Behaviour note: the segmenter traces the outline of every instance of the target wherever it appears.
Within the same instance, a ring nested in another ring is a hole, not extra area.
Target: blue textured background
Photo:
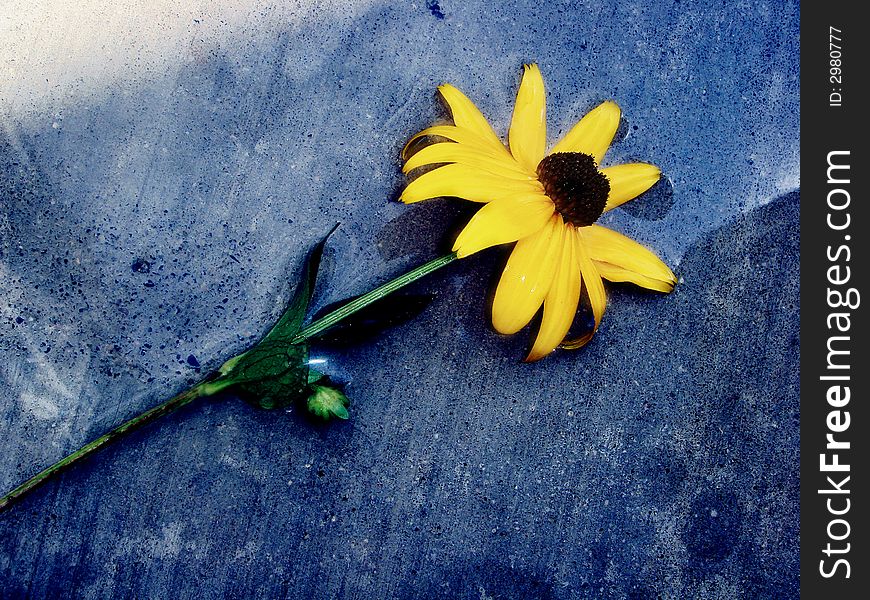
[[[117,424],[188,385],[263,334],[285,304],[304,252],[338,220],[343,224],[327,253],[318,306],[358,293],[442,251],[469,213],[457,202],[439,201],[410,207],[391,202],[403,185],[397,154],[406,137],[445,115],[434,96],[435,85],[449,80],[476,101],[499,133],[506,133],[522,62],[538,61],[546,78],[551,143],[597,102],[614,97],[626,115],[608,164],[639,158],[661,166],[668,179],[647,196],[604,219],[657,251],[682,279],[669,297],[613,285],[602,330],[585,350],[520,365],[528,336],[499,337],[488,327],[487,298],[506,251],[496,248],[454,265],[415,286],[439,294],[423,316],[351,351],[317,350],[353,398],[351,421],[314,427],[297,410],[263,413],[230,396],[182,411],[100,453],[0,516],[0,598],[166,598],[277,597],[406,598],[790,598],[798,596],[798,8],[796,2],[444,2],[294,5],[290,11],[256,10],[231,29],[208,11],[184,26],[184,37],[167,36],[165,57],[147,64],[109,52],[85,56],[85,65],[124,65],[110,77],[82,76],[70,68],[59,85],[28,70],[49,92],[37,97],[26,85],[0,87],[0,437],[0,487],[6,489]]]

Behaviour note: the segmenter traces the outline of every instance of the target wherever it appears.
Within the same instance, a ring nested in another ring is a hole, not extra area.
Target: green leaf
[[[310,393],[310,374],[308,364],[308,346],[306,342],[290,343],[302,326],[315,285],[323,250],[333,228],[313,249],[305,262],[302,277],[287,308],[279,320],[259,343],[247,351],[227,361],[220,369],[221,376],[216,382],[216,389],[231,388],[254,404],[266,409],[282,408],[295,401],[305,399]]]
[[[265,340],[244,355],[237,365],[227,376],[232,381],[231,385],[240,395],[264,409],[282,408],[297,400],[303,399],[308,393],[308,385],[309,369],[307,364],[308,350],[307,345],[295,345]]]
[[[271,339],[291,340],[298,333],[305,318],[310,301],[314,291],[317,276],[324,248],[328,239],[337,228],[337,223],[333,228],[311,251],[305,263],[302,280],[295,290],[293,298],[284,313],[276,324],[265,337],[264,341]]]

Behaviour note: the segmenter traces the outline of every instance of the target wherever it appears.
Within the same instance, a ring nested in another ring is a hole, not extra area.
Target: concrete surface
[[[655,249],[684,280],[670,297],[613,285],[603,327],[590,347],[530,365],[519,364],[528,336],[500,337],[487,326],[487,297],[506,252],[498,248],[454,265],[415,286],[439,296],[417,320],[354,349],[316,349],[353,400],[350,422],[315,427],[297,410],[267,414],[229,396],[183,410],[87,461],[0,517],[0,598],[656,598],[792,598],[798,595],[798,3],[462,2],[187,5],[161,0],[149,11],[129,6],[100,13],[100,1],[87,0],[78,13],[50,1],[0,16],[0,417],[0,487],[6,489],[120,422],[188,385],[260,336],[282,310],[304,251],[339,220],[343,225],[328,249],[317,306],[360,292],[442,251],[469,211],[449,200],[411,207],[391,202],[403,185],[397,155],[407,136],[444,115],[432,92],[447,80],[475,99],[501,134],[506,133],[522,62],[537,61],[546,79],[551,142],[600,100],[616,98],[626,117],[608,164],[639,158],[660,165],[668,179],[647,198],[607,216],[606,222]]]

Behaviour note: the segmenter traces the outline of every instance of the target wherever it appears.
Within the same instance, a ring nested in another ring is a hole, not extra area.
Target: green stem
[[[51,478],[110,443],[116,439],[178,409],[196,399],[214,393],[220,389],[220,381],[202,382],[155,407],[127,421],[40,472],[0,498],[0,512],[19,499]]]
[[[457,259],[456,253],[454,252],[428,262],[386,283],[351,301],[332,312],[311,323],[298,332],[291,341],[291,343],[300,343],[315,336],[336,324],[345,318],[389,294],[435,271]]]
[[[155,407],[129,420],[35,475],[0,498],[0,512],[28,493],[56,475],[124,435],[175,411],[198,398],[209,396],[231,385],[232,381],[223,378],[232,368],[242,355],[238,355],[226,363],[215,376],[183,392]],[[451,253],[426,263],[372,290],[308,325],[296,334],[290,343],[300,343],[320,333],[368,305],[456,260],[457,254]]]

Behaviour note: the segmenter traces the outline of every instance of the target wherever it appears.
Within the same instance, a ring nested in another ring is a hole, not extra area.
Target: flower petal
[[[554,280],[545,300],[541,325],[531,351],[525,360],[529,362],[539,360],[554,350],[565,338],[576,315],[581,289],[581,273],[578,265],[577,244],[572,240],[562,244],[561,256]],[[565,235],[575,237],[569,230]]]
[[[544,156],[546,148],[546,126],[545,89],[540,70],[536,64],[524,65],[524,72],[517,96],[509,132],[509,141],[511,153],[518,162],[534,173],[538,164]]]
[[[531,192],[502,198],[489,203],[477,212],[459,235],[453,247],[459,258],[463,258],[473,253],[489,247],[519,240],[536,232],[546,225],[553,215],[554,207],[552,201],[543,194]]]
[[[600,170],[606,176],[610,184],[610,190],[604,212],[608,211],[619,206],[624,203],[635,198],[650,188],[659,180],[661,172],[659,168],[651,164],[639,163],[632,163],[608,167]]]
[[[518,241],[507,263],[497,287],[493,304],[492,320],[494,328],[501,333],[509,334],[516,333],[530,321],[540,307],[552,283],[566,229],[560,215],[556,214],[543,228],[536,233]]]
[[[485,153],[501,157],[510,156],[508,150],[500,143],[496,149],[472,130],[452,125],[437,125],[425,129],[414,135],[406,144],[402,151],[402,159],[406,160],[412,155],[416,143],[423,138],[432,136],[444,138],[479,150]]]
[[[593,225],[583,229],[585,244],[592,259],[601,262],[608,263],[643,276],[664,282],[675,283],[676,278],[671,270],[653,253],[638,243],[623,235],[600,225]]]
[[[450,109],[454,122],[457,126],[473,131],[488,145],[494,148],[504,148],[503,144],[480,111],[461,91],[449,84],[444,84],[438,87],[438,91]]]
[[[520,193],[543,192],[541,184],[535,180],[522,180],[506,178],[462,164],[447,164],[421,175],[409,183],[400,196],[401,202],[412,203],[431,198],[450,196],[457,197],[476,202],[488,202]]]
[[[563,341],[558,347],[568,350],[576,350],[583,347],[591,341],[601,323],[601,319],[604,315],[604,310],[607,306],[607,297],[604,291],[604,285],[593,260],[589,258],[585,239],[583,234],[589,227],[577,228],[577,262],[589,302],[592,307],[592,313],[595,319],[595,326],[589,331],[578,337]]]
[[[617,104],[611,101],[605,101],[585,115],[551,151],[551,154],[561,152],[580,152],[591,155],[599,166],[611,143],[619,125],[621,112]]]
[[[588,241],[585,236],[589,227],[577,228],[576,241],[578,264],[582,279],[594,316],[594,326],[592,330],[576,338],[563,341],[559,346],[564,349],[577,349],[586,345],[593,337],[599,326],[606,308],[606,295],[601,277],[589,255]]]
[[[578,262],[595,320],[595,330],[598,329],[606,307],[607,300],[602,280],[590,256],[590,243],[588,237],[588,227],[576,229],[578,240],[577,246],[578,252]]]
[[[499,157],[493,155],[462,144],[451,142],[444,142],[430,145],[422,149],[407,160],[403,168],[403,172],[407,173],[422,166],[440,163],[459,163],[487,171],[496,175],[512,179],[529,180],[535,179],[534,175],[526,171],[511,157],[507,155]]]
[[[646,276],[606,262],[594,261],[596,267],[601,277],[612,282],[628,282],[649,289],[666,293],[672,292],[675,284],[671,281],[664,281]]]

